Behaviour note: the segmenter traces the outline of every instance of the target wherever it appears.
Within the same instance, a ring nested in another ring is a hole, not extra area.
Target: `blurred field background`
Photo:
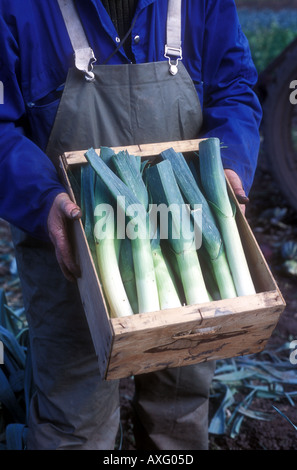
[[[263,71],[272,60],[280,54],[283,50],[297,35],[297,1],[275,0],[268,1],[266,0],[235,0],[242,28],[249,41],[252,53],[253,59],[259,73]]]

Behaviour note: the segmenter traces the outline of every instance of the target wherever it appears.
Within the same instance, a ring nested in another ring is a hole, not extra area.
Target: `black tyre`
[[[294,53],[292,50],[285,58],[281,66],[276,70],[274,83],[269,87],[263,108],[264,112],[263,127],[263,132],[265,152],[268,166],[280,189],[286,198],[289,204],[297,211],[297,105],[292,102],[296,102],[297,92],[297,87],[295,92],[289,85],[293,86],[292,82],[297,80],[297,46]]]

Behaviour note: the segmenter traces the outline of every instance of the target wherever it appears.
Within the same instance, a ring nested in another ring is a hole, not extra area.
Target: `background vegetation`
[[[297,37],[297,1],[275,0],[236,0],[240,20],[243,30],[249,41],[254,61],[259,73],[264,70],[271,61],[280,54],[287,45]],[[258,7],[263,7],[260,11]],[[293,9],[294,5],[296,9]]]

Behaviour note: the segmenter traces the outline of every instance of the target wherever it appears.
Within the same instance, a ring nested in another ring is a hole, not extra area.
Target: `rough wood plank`
[[[263,292],[271,290],[276,290],[281,295],[280,291],[263,254],[251,229],[242,213],[238,213],[237,218],[237,223],[246,256],[250,270],[257,292]]]
[[[190,152],[197,151],[199,147],[199,142],[204,139],[193,139],[195,140],[176,141],[157,143],[138,145],[128,146],[112,147],[115,152],[116,153],[122,150],[127,150],[130,155],[140,156],[144,158],[156,156],[165,150],[172,147],[178,152]],[[86,159],[84,155],[86,150],[81,151],[69,152],[64,154],[63,158],[64,158],[69,166],[82,164],[86,163]],[[99,153],[101,149],[96,149],[97,153]]]
[[[166,367],[175,367],[258,352],[264,348],[273,331],[284,308],[282,300],[275,291],[236,299],[213,302],[183,309],[177,314],[176,310],[159,312],[159,319],[155,313],[138,316],[123,321],[113,320],[115,339],[106,380],[121,378],[162,369]],[[172,323],[170,320],[172,314]]]
[[[152,329],[158,330],[164,326],[172,328],[176,331],[182,331],[184,335],[186,331],[190,331],[186,324],[196,325],[195,327],[205,326],[206,321],[215,317],[222,319],[224,315],[245,313],[251,311],[255,312],[284,306],[283,305],[283,300],[276,290],[248,296],[243,296],[232,299],[226,299],[204,303],[197,305],[189,305],[177,308],[148,313],[136,314],[130,317],[117,318],[111,320],[115,336],[125,335],[128,333],[139,332],[141,331],[146,333]]]

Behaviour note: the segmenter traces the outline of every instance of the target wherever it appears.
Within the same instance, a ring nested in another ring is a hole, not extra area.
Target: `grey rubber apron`
[[[56,261],[53,247],[49,244],[37,241],[15,229],[14,234],[17,259],[29,324],[34,375],[37,391],[32,401],[28,439],[28,449],[113,449],[119,422],[118,382],[103,382],[99,379],[97,360],[76,285],[71,284],[64,278]],[[93,66],[93,53],[86,40],[72,1],[60,0],[60,5],[75,53],[75,67],[70,70],[47,148],[47,154],[57,165],[57,157],[65,151],[86,149],[90,147],[110,146],[197,138],[202,120],[201,110],[196,90],[182,63],[178,61],[180,34],[180,0],[170,0],[168,12],[168,37],[177,39],[177,44],[166,48],[168,60],[150,64],[104,65]],[[207,444],[207,396],[214,367],[203,365],[203,380],[201,380],[201,368],[189,367],[151,374],[135,378],[137,394],[136,407],[143,426],[150,440],[149,446],[170,449],[206,448]],[[197,397],[193,397],[193,387],[196,387]],[[152,380],[156,383],[152,391],[151,384]]]
[[[90,145],[97,149],[101,146],[118,146],[197,138],[202,122],[201,106],[192,80],[181,62],[177,64],[177,60],[174,56],[169,60],[171,54],[181,55],[180,37],[181,19],[181,0],[170,0],[168,14],[166,55],[168,55],[168,61],[140,64],[102,65],[93,66],[94,55],[87,42],[83,30],[79,30],[79,24],[68,20],[69,15],[72,20],[76,13],[72,2],[59,0],[66,24],[75,53],[76,67],[69,70],[66,84],[46,152],[54,161],[65,151],[89,149]],[[169,71],[173,68],[174,75]],[[173,46],[167,44],[172,41]]]

